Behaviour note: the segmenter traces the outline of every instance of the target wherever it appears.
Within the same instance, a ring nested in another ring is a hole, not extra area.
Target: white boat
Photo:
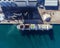
[[[53,26],[48,24],[19,24],[21,25],[17,25],[17,29],[22,30],[49,30],[53,28]]]

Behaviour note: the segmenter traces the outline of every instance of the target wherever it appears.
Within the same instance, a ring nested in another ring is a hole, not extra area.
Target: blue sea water
[[[53,31],[51,31],[50,35],[52,36],[50,36],[47,34],[45,34],[46,32],[45,30],[45,33],[39,34],[31,34],[23,35],[21,34],[22,32],[18,30],[17,31],[16,25],[0,25],[0,48],[60,48],[60,25],[53,25]],[[33,30],[32,32],[34,33]],[[48,33],[49,33],[49,31],[47,32]],[[26,32],[26,31],[25,30],[25,32]],[[36,33],[36,32],[35,31],[35,33]],[[51,38],[52,38],[52,39],[51,40]]]

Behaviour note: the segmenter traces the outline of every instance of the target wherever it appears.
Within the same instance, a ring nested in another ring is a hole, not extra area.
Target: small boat
[[[53,26],[48,24],[20,24],[22,25],[17,25],[17,29],[22,30],[49,30],[53,28]]]

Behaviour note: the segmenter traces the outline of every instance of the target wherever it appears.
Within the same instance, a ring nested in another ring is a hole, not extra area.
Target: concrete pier
[[[60,10],[47,10],[39,8],[38,9],[39,13],[42,19],[42,17],[44,12],[50,14],[51,16],[51,21],[50,22],[46,22],[44,21],[45,24],[60,24]]]

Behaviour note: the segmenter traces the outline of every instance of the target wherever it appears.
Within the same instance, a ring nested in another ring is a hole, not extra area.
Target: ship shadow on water
[[[38,31],[34,30],[25,30],[23,31],[19,30],[21,31],[21,35],[24,36],[30,37],[30,35],[34,36],[35,35],[40,35],[38,36],[44,35],[48,35],[52,41],[53,39],[54,41],[54,36],[53,29],[47,31],[46,30],[42,31],[43,30],[36,30]]]

